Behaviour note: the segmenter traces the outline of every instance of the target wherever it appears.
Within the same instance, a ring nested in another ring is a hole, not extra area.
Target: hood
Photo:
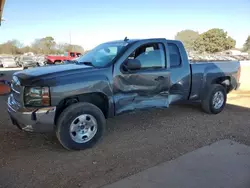
[[[14,76],[16,76],[19,78],[21,85],[27,86],[28,85],[45,85],[49,86],[51,85],[55,85],[57,81],[61,79],[61,80],[72,75],[77,75],[90,70],[94,70],[95,68],[85,65],[67,64],[65,65],[54,65],[29,69],[14,73]]]

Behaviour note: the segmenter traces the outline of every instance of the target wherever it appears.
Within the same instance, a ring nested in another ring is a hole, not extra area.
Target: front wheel
[[[92,104],[88,103],[77,103],[70,106],[63,111],[58,120],[56,128],[56,134],[59,141],[63,147],[69,150],[82,150],[93,146],[99,141],[103,134],[105,127],[106,121],[104,115],[100,109],[96,106]]]
[[[221,112],[224,108],[227,100],[227,93],[225,87],[221,86],[223,85],[216,84],[214,85],[212,85],[206,96],[202,101],[202,108],[206,113],[213,114],[217,114]]]

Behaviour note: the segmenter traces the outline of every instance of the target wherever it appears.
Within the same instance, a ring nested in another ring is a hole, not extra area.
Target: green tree
[[[47,53],[52,53],[54,50],[56,43],[53,37],[49,36],[49,37],[42,38],[41,41],[40,41],[44,49]]]
[[[63,45],[62,43],[60,44],[61,43],[57,44],[56,48],[58,53],[62,53],[70,51],[74,52],[78,52],[82,53],[84,52],[84,48],[82,46],[78,45],[64,43]]]
[[[65,51],[79,52],[82,53],[84,52],[84,48],[82,46],[78,45],[70,44],[71,45],[66,45],[65,47]]]
[[[215,29],[211,29],[206,32],[201,34],[194,43],[194,48],[196,51],[203,52],[213,53],[218,52],[225,50],[231,49],[235,47],[236,41],[231,37],[227,35],[227,31],[226,33],[223,29],[213,28]]]
[[[194,46],[194,41],[199,37],[199,33],[195,31],[191,30],[184,30],[179,32],[178,32],[175,37],[176,40],[178,40],[182,41],[186,49],[186,50],[191,51],[189,50],[193,50]]]
[[[249,35],[246,41],[243,46],[243,51],[245,52],[250,51],[250,35]]]
[[[20,47],[20,51],[23,55],[23,53],[34,52],[34,50],[29,46],[25,46],[21,48]]]
[[[35,53],[48,54],[55,53],[55,49],[56,43],[53,37],[49,36],[47,36],[47,37],[39,39],[35,39],[35,40],[32,45],[32,49],[33,48]]]
[[[229,50],[230,49],[235,48],[236,44],[236,39],[235,41],[232,37],[228,36],[225,44],[225,50]]]
[[[17,40],[10,40],[0,45],[0,53],[7,54],[20,54],[20,49],[22,46],[22,44]]]

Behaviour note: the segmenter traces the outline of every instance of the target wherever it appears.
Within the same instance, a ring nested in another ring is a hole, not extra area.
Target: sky
[[[81,45],[86,49],[90,49],[102,42],[124,39],[126,36],[131,39],[134,38],[162,38],[174,39],[177,32],[186,29],[191,29],[201,33],[213,28],[220,28],[225,30],[232,37],[237,41],[236,46],[241,48],[250,33],[250,0],[151,0],[74,0],[6,0],[3,15],[5,20],[0,28],[0,43],[4,42],[8,40],[17,39],[26,45],[31,44],[35,39],[50,36],[54,37],[57,43],[69,43]]]

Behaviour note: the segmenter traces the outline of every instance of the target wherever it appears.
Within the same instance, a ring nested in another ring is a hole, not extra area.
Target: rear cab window
[[[178,46],[176,44],[169,42],[171,43],[168,43],[169,56],[170,60],[170,68],[173,68],[178,67],[182,65],[182,61],[180,52]]]

